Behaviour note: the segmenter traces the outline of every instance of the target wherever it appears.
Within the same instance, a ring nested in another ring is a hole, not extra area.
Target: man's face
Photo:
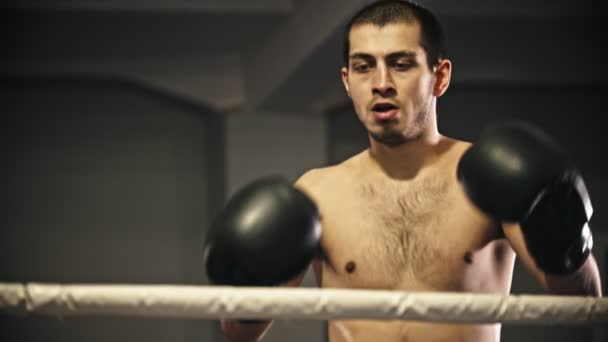
[[[342,68],[342,78],[346,89],[353,102],[358,117],[375,140],[390,146],[396,146],[420,136],[426,127],[430,115],[434,115],[432,107],[436,77],[433,71],[429,69],[426,59],[426,53],[420,44],[420,26],[416,23],[395,23],[380,27],[370,24],[365,24],[353,27],[350,32],[349,68]]]

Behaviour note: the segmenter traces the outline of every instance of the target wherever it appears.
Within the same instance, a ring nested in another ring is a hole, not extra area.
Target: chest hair
[[[365,254],[366,264],[374,265],[374,271],[387,280],[401,277],[404,273],[409,272],[421,281],[432,285],[444,278],[449,269],[450,255],[441,239],[445,238],[442,234],[450,223],[446,213],[450,206],[449,191],[449,182],[444,179],[427,178],[422,180],[409,182],[399,182],[391,181],[361,184],[359,189],[362,200],[362,212],[364,218],[361,222],[368,247]],[[454,236],[448,232],[447,236]]]

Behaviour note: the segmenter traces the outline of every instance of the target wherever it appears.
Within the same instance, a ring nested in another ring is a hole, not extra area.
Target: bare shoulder
[[[318,204],[320,200],[324,197],[323,193],[327,183],[331,183],[327,180],[334,175],[336,166],[331,166],[327,167],[315,168],[307,171],[303,174],[295,181],[294,186],[306,194]]]
[[[448,163],[456,165],[460,159],[465,152],[472,146],[472,143],[467,141],[454,139],[453,138],[443,137],[442,142],[439,144],[444,145],[442,149],[446,152],[445,155]]]
[[[357,165],[361,154],[358,154],[338,164],[325,167],[310,169],[303,174],[295,181],[294,186],[309,194],[314,197],[318,196],[325,189],[331,189],[346,181],[352,176],[353,170],[357,170]]]
[[[328,172],[331,167],[323,167],[321,168],[317,168],[311,169],[307,171],[303,174],[294,182],[294,186],[303,189],[301,190],[306,190],[312,187],[319,182],[326,176]]]
[[[471,146],[472,146],[472,142],[467,141],[463,140],[460,140],[444,136],[442,139],[442,143],[449,149],[454,151],[457,153],[462,153]]]

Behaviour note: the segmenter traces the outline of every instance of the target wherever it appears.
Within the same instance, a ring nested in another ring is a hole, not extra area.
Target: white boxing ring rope
[[[328,289],[310,288],[282,288],[161,285],[85,285],[0,283],[0,314],[26,315],[37,314],[54,316],[99,315],[217,319],[221,318],[327,320],[336,319],[408,320],[441,322],[466,323],[555,324],[608,324],[608,298],[536,295],[518,295],[504,296],[488,294],[434,292],[410,292],[379,290]]]

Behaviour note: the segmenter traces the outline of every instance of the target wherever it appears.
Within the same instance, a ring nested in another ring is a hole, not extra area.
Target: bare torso
[[[386,289],[409,291],[464,291],[508,294],[510,287],[514,254],[507,241],[502,238],[497,224],[483,215],[469,203],[456,178],[456,164],[467,144],[452,141],[432,165],[423,169],[411,178],[401,179],[390,178],[379,169],[370,168],[370,152],[365,151],[339,165],[310,172],[300,186],[317,202],[321,212],[323,229],[322,242],[324,258],[314,263],[320,287]],[[457,325],[396,321],[330,321],[328,330],[330,342],[354,341],[498,341],[500,325]]]

